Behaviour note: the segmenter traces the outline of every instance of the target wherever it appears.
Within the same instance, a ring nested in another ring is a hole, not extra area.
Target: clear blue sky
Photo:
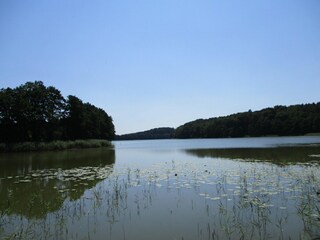
[[[232,1],[210,0],[0,0],[0,87],[15,87],[28,81],[41,80],[47,85],[52,85],[59,89],[64,96],[73,95],[104,109],[113,119],[118,134],[140,131],[163,126],[176,127],[192,120],[226,115],[251,109],[255,110],[276,105],[286,105],[315,102],[320,102],[320,0],[236,0]]]

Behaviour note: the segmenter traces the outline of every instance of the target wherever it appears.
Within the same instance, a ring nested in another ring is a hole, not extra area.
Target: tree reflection
[[[0,212],[8,215],[17,214],[29,218],[41,218],[45,217],[47,213],[56,211],[60,209],[66,199],[75,200],[79,199],[87,189],[94,187],[97,183],[106,178],[112,171],[115,160],[115,153],[114,149],[92,149],[88,150],[77,150],[61,152],[19,154],[9,155],[0,161]]]
[[[299,147],[286,147],[264,148],[243,148],[221,149],[195,149],[185,150],[186,153],[195,156],[202,158],[206,157],[215,158],[224,158],[237,160],[256,161],[256,160],[263,161],[267,161],[271,162],[275,164],[284,164],[303,163],[313,161],[319,162],[320,158],[318,156],[320,153],[320,146],[301,146]]]

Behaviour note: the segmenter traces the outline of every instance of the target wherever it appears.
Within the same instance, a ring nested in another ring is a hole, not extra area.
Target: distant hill
[[[161,128],[157,128],[146,131],[115,136],[115,140],[142,140],[146,139],[195,138],[216,138],[239,137],[244,137],[249,136],[253,137],[264,136],[288,136],[312,134],[320,134],[320,102],[317,103],[305,104],[286,106],[276,106],[271,108],[267,108],[257,111],[248,111],[225,116],[206,119],[200,119],[186,123],[176,129],[167,127]]]
[[[114,138],[117,140],[137,140],[156,139],[168,139],[172,138],[174,132],[174,128],[164,127],[160,128],[157,128],[141,132],[132,133],[130,134],[118,135]]]
[[[228,116],[205,119],[199,119],[185,124],[177,128],[174,134],[174,138],[217,138],[234,137],[257,136],[264,136],[273,135],[284,136],[303,135],[313,133],[320,133],[320,102],[316,103],[287,106],[276,106],[272,108],[266,108],[259,111],[251,111],[233,114]]]

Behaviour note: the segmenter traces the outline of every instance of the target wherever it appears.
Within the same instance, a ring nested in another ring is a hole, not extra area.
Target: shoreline
[[[62,140],[47,142],[30,142],[8,143],[0,143],[0,153],[26,152],[30,152],[51,151],[59,151],[73,149],[99,148],[106,147],[113,147],[111,141],[100,139],[88,139],[86,140],[72,140],[62,141]]]

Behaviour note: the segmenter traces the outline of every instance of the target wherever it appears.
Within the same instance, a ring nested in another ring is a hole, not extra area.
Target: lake
[[[56,152],[20,153],[0,154],[0,239],[154,239],[191,239],[320,239],[320,136],[308,137],[281,137],[222,139],[114,141],[114,149],[100,149],[72,150]]]

